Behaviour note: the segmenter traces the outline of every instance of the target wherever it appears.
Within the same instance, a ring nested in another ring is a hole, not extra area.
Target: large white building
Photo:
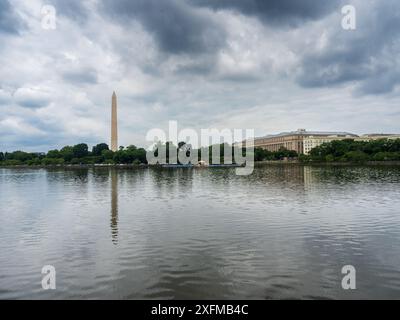
[[[367,135],[357,136],[352,135],[342,136],[343,135],[338,136],[332,135],[334,136],[311,136],[304,138],[303,151],[304,154],[308,154],[312,149],[321,145],[327,143],[337,140],[341,140],[350,139],[357,141],[368,141],[384,139],[400,139],[400,135],[396,134],[365,134]]]
[[[325,143],[329,143],[330,142],[340,140],[352,139],[354,140],[358,138],[358,137],[354,135],[347,134],[345,135],[339,135],[319,136],[309,136],[304,138],[303,143],[303,153],[307,155],[312,149],[321,145]]]
[[[289,132],[284,132],[279,134],[266,136],[257,138],[254,139],[254,147],[265,149],[271,151],[278,151],[282,148],[295,151],[299,154],[308,154],[312,149],[321,145],[327,143],[337,140],[342,140],[351,139],[357,141],[367,141],[383,139],[400,139],[400,134],[368,134],[360,136],[346,132],[334,132],[312,131],[308,131],[304,129],[298,129],[300,130]],[[249,142],[243,142],[249,146]]]
[[[308,131],[304,129],[298,129],[300,130],[289,132],[284,132],[279,134],[266,136],[254,139],[254,147],[259,148],[265,149],[273,152],[278,151],[282,148],[295,151],[299,154],[305,153],[306,149],[308,154],[310,149],[325,142],[321,141],[331,141],[330,138],[341,139],[349,139],[359,137],[356,135],[351,133],[343,132],[332,132],[312,131]],[[307,148],[305,144],[307,140]]]

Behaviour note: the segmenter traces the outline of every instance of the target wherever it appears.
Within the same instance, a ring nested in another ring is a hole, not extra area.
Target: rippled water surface
[[[236,176],[234,169],[120,170],[116,169],[52,170],[0,169],[0,299],[77,299],[81,298],[166,299],[204,299],[359,298],[400,298],[400,169],[387,167],[338,167],[266,166],[256,168],[252,176],[244,177]],[[357,269],[357,290],[345,292],[341,286],[341,267],[350,264]],[[53,265],[57,272],[57,290],[45,292],[41,286],[41,270],[44,265]]]

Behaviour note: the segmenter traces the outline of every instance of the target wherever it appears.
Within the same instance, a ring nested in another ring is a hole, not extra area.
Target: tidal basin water
[[[78,170],[0,169],[0,299],[254,299],[385,298],[400,299],[400,167],[306,167],[294,165],[256,167],[252,176],[235,176],[235,169],[86,169]],[[44,265],[53,265],[56,269],[56,290],[43,291],[41,270]],[[344,265],[353,265],[356,269],[356,290],[343,291],[341,270]]]

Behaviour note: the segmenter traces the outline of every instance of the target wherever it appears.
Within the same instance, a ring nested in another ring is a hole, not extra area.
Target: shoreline
[[[0,169],[88,169],[92,168],[97,169],[168,169],[187,169],[187,167],[182,166],[182,168],[176,167],[165,168],[161,166],[144,164],[139,165],[129,164],[114,164],[110,165],[92,164],[81,164],[77,165],[32,165],[34,166],[24,165],[4,166],[0,165]],[[273,166],[279,165],[288,166],[326,166],[328,167],[341,166],[400,166],[400,161],[368,161],[360,163],[354,162],[314,162],[306,163],[295,160],[289,161],[265,161],[255,162],[255,167],[266,166],[270,165]],[[213,169],[216,167],[201,167],[201,169]],[[223,166],[220,168],[228,168]],[[195,166],[190,168],[196,168]]]
[[[255,166],[260,165],[291,165],[312,166],[400,166],[400,161],[376,161],[354,162],[302,162],[298,160],[290,160],[288,161],[265,161],[255,162]]]

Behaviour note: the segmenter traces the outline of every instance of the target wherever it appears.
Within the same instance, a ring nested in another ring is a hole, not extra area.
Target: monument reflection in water
[[[118,170],[110,170],[111,188],[111,228],[112,240],[114,244],[118,244]]]

